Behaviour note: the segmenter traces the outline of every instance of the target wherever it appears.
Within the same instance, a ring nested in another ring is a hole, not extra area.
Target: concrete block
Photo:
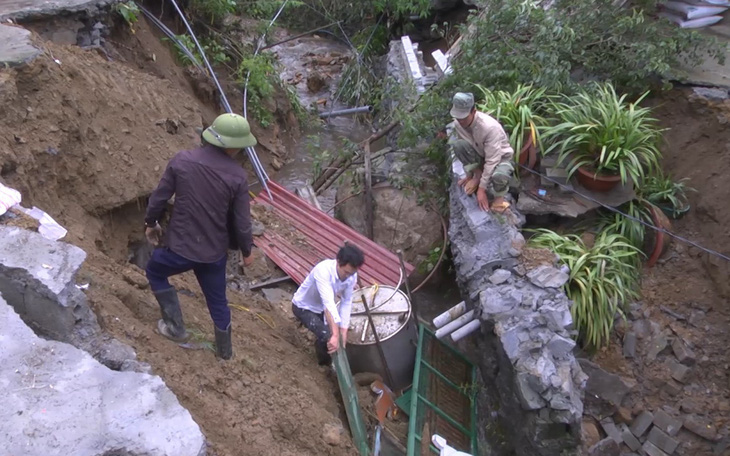
[[[692,433],[710,441],[717,441],[717,430],[713,422],[707,418],[694,415],[690,415],[684,419],[684,427]]]
[[[607,418],[600,421],[601,426],[608,437],[613,439],[616,443],[620,445],[623,441],[622,434],[611,418]]]
[[[634,358],[636,351],[637,337],[636,332],[630,331],[625,334],[623,342],[623,356],[626,358]]]
[[[642,448],[643,452],[648,456],[668,456],[665,452],[658,448],[650,442],[648,440],[643,444]]]
[[[672,341],[672,348],[675,355],[678,361],[682,364],[688,366],[693,366],[696,362],[696,357],[693,351],[678,337]]]
[[[663,410],[657,410],[654,414],[653,424],[669,435],[672,436],[676,435],[682,427],[682,421],[679,420],[671,416]]]
[[[0,365],[14,367],[0,370],[0,384],[7,393],[0,408],[0,439],[3,443],[3,454],[22,455],[63,455],[88,456],[128,454],[170,456],[200,456],[205,454],[205,439],[199,427],[158,376],[132,372],[116,372],[102,365],[85,352],[68,344],[40,338],[24,323],[16,312],[0,296]]]
[[[23,65],[35,59],[41,52],[38,48],[34,47],[31,40],[31,32],[23,28],[0,24],[0,67],[11,67]]]
[[[588,450],[588,456],[620,456],[620,449],[619,445],[611,438],[607,438],[600,441]]]
[[[630,428],[631,431],[635,436],[640,438],[649,428],[652,424],[654,418],[652,413],[648,411],[643,411],[633,422]]]
[[[672,454],[676,449],[678,445],[678,441],[671,437],[657,427],[657,426],[653,426],[646,441],[651,443],[655,446],[663,451],[668,454]]]
[[[685,383],[687,379],[688,374],[690,370],[690,368],[682,364],[675,362],[670,362],[670,373],[671,377],[681,383]]]
[[[621,437],[624,443],[633,451],[639,451],[642,445],[640,441],[636,437],[629,429],[626,425],[622,425],[620,429],[621,431]]]

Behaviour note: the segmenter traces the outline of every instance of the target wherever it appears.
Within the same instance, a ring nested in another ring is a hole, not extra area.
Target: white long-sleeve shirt
[[[326,309],[332,316],[335,324],[342,328],[347,328],[349,325],[352,301],[353,289],[357,281],[357,273],[342,281],[338,277],[336,259],[321,261],[312,269],[294,295],[292,301],[297,307],[317,313],[322,313]],[[336,305],[337,296],[340,300],[339,312]]]

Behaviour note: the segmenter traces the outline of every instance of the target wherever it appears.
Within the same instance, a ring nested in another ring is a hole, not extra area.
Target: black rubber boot
[[[189,336],[185,328],[179,302],[177,293],[174,287],[166,290],[153,292],[159,304],[161,311],[162,319],[158,321],[158,332],[167,338],[176,342],[184,342],[188,340]]]
[[[318,364],[321,366],[327,366],[332,364],[332,359],[331,355],[327,352],[327,346],[326,342],[321,342],[317,340],[315,343],[315,350],[317,357]]]
[[[232,358],[233,354],[232,346],[231,327],[230,322],[226,330],[221,330],[214,326],[215,332],[216,357],[224,360],[228,360]]]

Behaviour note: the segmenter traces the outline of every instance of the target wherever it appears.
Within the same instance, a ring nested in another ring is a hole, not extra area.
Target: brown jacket
[[[491,177],[496,167],[502,162],[511,160],[514,153],[510,144],[509,139],[503,127],[497,120],[485,113],[478,111],[470,127],[464,128],[457,122],[455,122],[455,129],[459,137],[469,142],[479,155],[484,157],[484,165],[482,175],[480,182],[480,187],[487,189]]]
[[[202,263],[211,263],[220,260],[227,252],[229,245],[237,245],[245,256],[250,255],[253,243],[251,226],[248,184],[246,174],[242,167],[221,149],[211,145],[205,145],[196,149],[179,152],[170,160],[157,188],[150,196],[145,221],[149,225],[161,220],[168,200],[175,194],[174,207],[166,235],[166,246],[175,253],[189,260]],[[233,238],[229,240],[229,232]]]

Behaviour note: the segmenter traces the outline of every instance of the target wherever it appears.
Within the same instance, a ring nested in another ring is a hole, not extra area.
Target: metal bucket
[[[411,316],[411,303],[404,293],[389,286],[360,288],[353,293],[352,308],[346,351],[353,374],[364,372],[370,372],[380,374],[386,383],[388,378],[375,342],[375,338],[367,318],[361,297],[364,293],[393,379],[393,384],[388,386],[395,391],[411,386],[417,348],[417,327]]]

